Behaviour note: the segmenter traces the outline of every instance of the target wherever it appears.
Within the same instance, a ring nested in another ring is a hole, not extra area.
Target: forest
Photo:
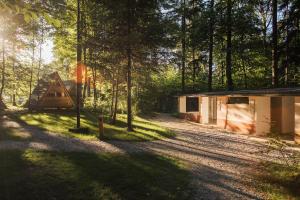
[[[299,86],[300,74],[300,0],[294,0],[150,0],[34,0],[30,1],[18,0],[0,0],[0,55],[1,69],[0,97],[7,105],[22,106],[31,97],[33,89],[45,75],[57,71],[63,80],[75,80],[77,74],[82,83],[80,86],[81,100],[85,108],[100,109],[115,118],[117,113],[127,113],[130,125],[131,116],[138,113],[163,112],[176,112],[176,95],[183,93],[191,93],[211,91],[295,87]],[[53,46],[51,50],[53,55],[51,62],[46,63],[43,55],[50,54],[44,48],[49,42]]]

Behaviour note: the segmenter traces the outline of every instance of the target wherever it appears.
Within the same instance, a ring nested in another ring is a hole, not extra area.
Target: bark
[[[210,15],[209,32],[209,65],[208,82],[208,91],[212,91],[212,74],[213,56],[213,52],[214,32],[214,0],[211,0],[210,9]]]
[[[93,105],[94,109],[96,109],[97,99],[97,93],[96,84],[96,80],[97,72],[94,66],[92,67],[92,71],[93,77],[92,75],[93,79]]]
[[[183,11],[182,20],[182,51],[182,92],[185,92],[185,76],[186,54],[186,4],[185,0],[182,0]]]
[[[278,70],[278,36],[277,17],[277,0],[273,0],[272,3],[272,83],[273,87],[278,87],[279,83]]]
[[[83,96],[83,102],[84,102],[87,95],[88,74],[87,69],[87,48],[86,44],[87,34],[87,30],[86,15],[84,14],[86,11],[85,0],[83,0],[82,3],[83,10],[82,15],[82,29],[84,36],[83,56],[84,64],[84,79]]]
[[[289,37],[289,18],[288,14],[289,10],[289,1],[287,1],[285,16],[286,20],[286,56],[285,61],[286,59],[285,68],[285,85],[288,86],[289,84],[289,78],[288,74],[290,58],[289,47],[290,38]]]
[[[81,33],[81,21],[80,0],[77,0],[77,75],[77,79],[76,98],[76,108],[77,128],[80,128],[80,116],[81,98],[82,79],[82,68],[81,64],[82,60],[82,48],[81,44],[82,40]]]
[[[5,71],[6,67],[5,58],[5,41],[3,37],[2,42],[2,78],[1,82],[0,95],[0,99],[2,99],[3,92],[5,85]]]
[[[12,60],[13,59],[12,63],[13,75],[13,81],[14,81],[13,85],[13,89],[12,104],[13,106],[17,106],[16,101],[16,75],[15,68],[16,54],[15,45],[15,41],[13,41],[13,56]]]
[[[28,103],[29,103],[28,105],[30,109],[31,103],[32,90],[33,74],[34,67],[35,57],[35,34],[33,31],[33,38],[32,43],[33,41],[32,52],[32,60],[30,72],[29,90],[29,99]]]
[[[115,124],[116,123],[116,119],[118,108],[118,104],[119,88],[119,74],[117,73],[116,83],[115,96],[114,110],[112,118],[112,124]]]
[[[195,54],[195,49],[193,46],[192,53],[192,58],[193,72],[192,76],[193,86],[193,90],[195,88],[195,84],[196,74],[196,69]]]
[[[226,70],[227,84],[227,88],[229,91],[233,90],[234,85],[233,87],[232,72],[232,55],[231,57],[232,51],[232,30],[232,15],[232,2],[231,0],[227,0],[227,39],[226,56]]]
[[[40,76],[40,72],[42,64],[42,45],[44,41],[44,32],[43,21],[40,23],[42,23],[41,26],[42,35],[41,36],[41,40],[39,46],[39,62],[38,67],[37,78],[37,82],[39,85]],[[38,100],[40,97],[38,93],[38,95]]]
[[[115,80],[114,73],[113,71],[112,84],[112,91],[111,95],[112,95],[111,101],[110,112],[110,119],[112,119],[113,114],[114,110],[112,109],[114,109],[114,105],[115,91]]]
[[[128,60],[127,67],[127,130],[129,131],[133,131],[132,122],[132,99],[131,86],[132,88],[131,82],[132,76],[131,78],[132,64],[132,53],[130,37],[131,35],[131,19],[132,11],[130,5],[131,7],[131,3],[130,0],[127,0],[127,7],[128,11],[127,22],[127,35],[128,39],[127,50],[127,62]]]

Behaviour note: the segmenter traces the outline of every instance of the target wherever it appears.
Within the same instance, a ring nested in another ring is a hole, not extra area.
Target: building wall
[[[202,97],[201,112],[201,123],[206,124],[210,123],[209,122],[209,97]]]
[[[255,115],[254,108],[252,102],[253,97],[249,97],[250,103],[248,104],[227,104],[227,101],[228,97],[218,97],[217,104],[217,123],[218,127],[226,129],[230,131],[242,133],[252,134],[255,133]]]
[[[180,96],[179,99],[179,113],[186,113],[186,96]]]
[[[300,144],[300,97],[295,97],[295,139],[296,143]]]
[[[255,112],[256,130],[256,135],[265,135],[269,133],[271,129],[271,101],[270,97],[255,97]]]
[[[180,118],[195,122],[200,123],[201,121],[201,97],[198,98],[199,102],[199,111],[197,112],[186,112],[186,96],[183,96],[179,97],[179,112]]]
[[[289,96],[285,96],[283,97],[282,98],[282,126],[281,124],[282,129],[282,133],[292,133],[294,132],[295,122],[295,97]]]

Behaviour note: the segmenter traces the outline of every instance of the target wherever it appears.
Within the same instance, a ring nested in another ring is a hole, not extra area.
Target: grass
[[[259,179],[260,183],[258,186],[259,189],[267,195],[267,199],[282,200],[300,200],[300,165],[296,165],[290,166],[269,162],[263,164],[263,173],[259,175]]]
[[[83,112],[81,116],[81,123],[82,127],[87,127],[90,129],[90,133],[86,134],[77,134],[71,133],[67,130],[74,127],[76,123],[75,113],[70,111],[55,111],[55,112],[21,113],[16,114],[17,119],[22,121],[29,125],[35,126],[51,132],[58,133],[68,136],[73,137],[84,139],[95,139],[98,132],[98,114],[90,112]],[[172,137],[176,134],[164,128],[141,117],[134,117],[133,123],[134,131],[130,132],[127,131],[126,122],[126,115],[118,115],[118,117],[115,125],[104,123],[104,138],[110,140],[142,141],[148,141],[160,139],[168,137]],[[108,122],[108,118],[106,116],[104,122]]]
[[[18,128],[14,127],[8,127],[3,124],[3,120],[1,115],[0,119],[0,141],[7,140],[21,141],[25,141],[31,138],[31,136],[19,130]],[[1,114],[2,116],[2,113],[0,113]]]
[[[0,151],[0,200],[39,199],[50,200],[54,199],[58,200],[79,199],[97,200],[102,199],[128,199],[132,200],[149,199],[178,199],[182,200],[191,198],[191,191],[188,186],[190,181],[190,175],[185,167],[176,160],[150,154],[137,154],[127,155],[105,154],[75,153],[43,152],[39,152],[31,150],[23,151],[14,151]]]

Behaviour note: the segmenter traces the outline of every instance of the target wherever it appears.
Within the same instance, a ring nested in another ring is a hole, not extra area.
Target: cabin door
[[[209,97],[209,123],[212,124],[216,124],[217,120],[217,97]]]
[[[271,132],[275,134],[280,134],[282,130],[282,97],[271,97]]]

